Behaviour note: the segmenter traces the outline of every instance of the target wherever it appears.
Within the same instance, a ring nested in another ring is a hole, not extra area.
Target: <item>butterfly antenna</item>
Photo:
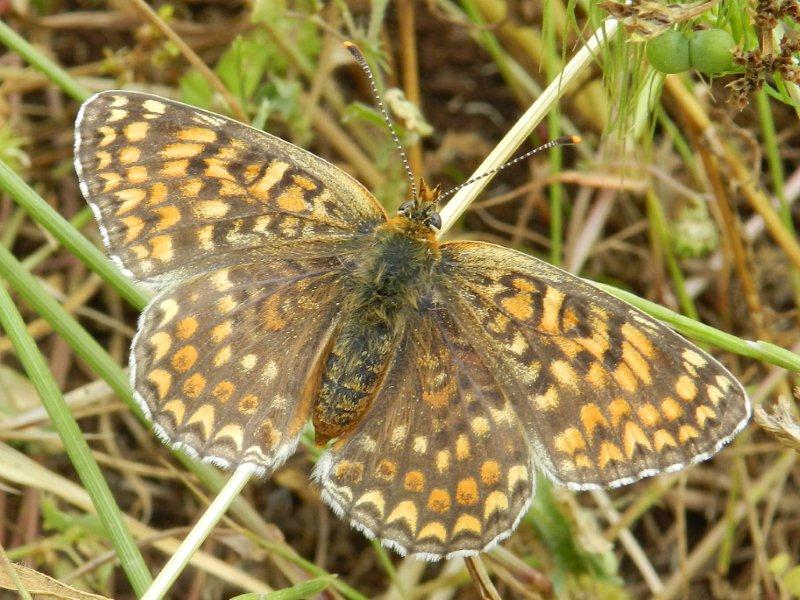
[[[375,101],[383,116],[384,120],[390,131],[393,140],[401,156],[402,162],[410,184],[413,198],[417,198],[417,192],[412,171],[404,149],[401,144],[393,123],[385,107],[380,95],[371,70],[365,58],[359,48],[353,43],[349,41],[345,41],[344,46],[353,56],[366,75],[369,84]]]
[[[576,144],[581,142],[580,136],[563,136],[548,142],[508,162],[496,168],[490,170],[461,184],[439,196],[440,201],[452,195],[461,189],[479,180],[492,175],[525,159],[535,154],[556,147]]]

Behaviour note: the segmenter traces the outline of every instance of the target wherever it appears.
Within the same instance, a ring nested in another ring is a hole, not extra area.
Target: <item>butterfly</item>
[[[744,389],[719,362],[654,319],[573,275],[523,253],[502,246],[474,241],[438,241],[437,190],[425,185],[391,217],[364,186],[330,163],[281,139],[219,115],[144,93],[111,90],[91,97],[81,108],[76,122],[75,165],[83,194],[92,208],[111,259],[129,276],[159,291],[142,313],[130,353],[130,376],[135,395],[160,438],[173,447],[225,468],[249,465],[267,475],[292,455],[309,420],[313,422],[317,444],[326,447],[313,472],[325,503],[356,528],[397,551],[430,560],[477,554],[511,535],[530,505],[538,469],[553,481],[576,490],[618,486],[709,458],[745,426],[752,410]]]

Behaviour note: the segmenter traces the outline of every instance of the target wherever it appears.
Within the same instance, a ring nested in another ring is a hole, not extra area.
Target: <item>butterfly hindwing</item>
[[[156,96],[129,91],[108,91],[95,95],[83,104],[76,123],[75,164],[82,191],[94,212],[112,259],[130,276],[157,285],[223,267],[289,251],[295,256],[331,255],[352,236],[366,233],[385,219],[385,213],[372,195],[358,182],[328,162],[285,141],[225,117]]]
[[[499,246],[477,242],[450,242],[442,245],[441,277],[443,302],[465,335],[479,351],[523,422],[534,446],[538,465],[555,480],[579,489],[621,485],[661,471],[670,471],[710,457],[744,427],[751,413],[750,403],[741,385],[715,359],[649,316],[570,274],[524,254]]]
[[[228,467],[248,462],[263,472],[272,470],[294,451],[301,432],[309,418],[324,351],[337,322],[341,287],[334,258],[238,265],[199,275],[157,295],[143,312],[131,352],[131,377],[137,398],[152,420],[157,433],[174,447],[181,447],[197,457]]]
[[[529,505],[535,476],[531,451],[520,420],[499,389],[490,372],[444,310],[428,310],[408,324],[372,406],[354,430],[337,440],[320,460],[314,475],[323,487],[323,497],[335,512],[371,537],[376,537],[402,554],[411,553],[431,560],[448,556],[471,555],[488,548],[509,535]]]

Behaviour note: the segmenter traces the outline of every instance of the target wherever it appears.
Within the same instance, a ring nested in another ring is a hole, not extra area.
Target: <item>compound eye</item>
[[[441,229],[442,223],[441,216],[437,213],[432,213],[428,219],[428,224],[432,227],[436,229]]]
[[[397,211],[399,215],[405,215],[409,213],[412,209],[414,205],[413,201],[407,201],[400,205],[400,206]]]

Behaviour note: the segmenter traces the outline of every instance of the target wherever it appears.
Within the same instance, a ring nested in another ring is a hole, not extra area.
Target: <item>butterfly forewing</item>
[[[362,422],[342,438],[321,459],[314,474],[323,487],[323,497],[335,511],[371,537],[378,537],[402,554],[411,553],[429,559],[475,554],[509,535],[529,504],[534,478],[532,454],[522,424],[489,371],[472,346],[445,311],[429,310],[408,325],[379,393]]]
[[[185,278],[197,273],[290,251],[293,256],[332,256],[355,235],[367,233],[386,218],[383,210],[371,194],[352,178],[318,157],[287,142],[227,118],[155,96],[127,91],[108,91],[93,96],[83,105],[76,123],[75,162],[83,193],[92,207],[113,260],[131,276],[154,283]]]
[[[744,427],[750,415],[750,403],[741,385],[712,357],[640,311],[557,268],[505,247],[475,242],[453,242],[442,245],[443,301],[463,333],[478,349],[525,426],[536,452],[537,464],[555,480],[580,489],[624,484],[657,472],[674,470],[709,457]]]

